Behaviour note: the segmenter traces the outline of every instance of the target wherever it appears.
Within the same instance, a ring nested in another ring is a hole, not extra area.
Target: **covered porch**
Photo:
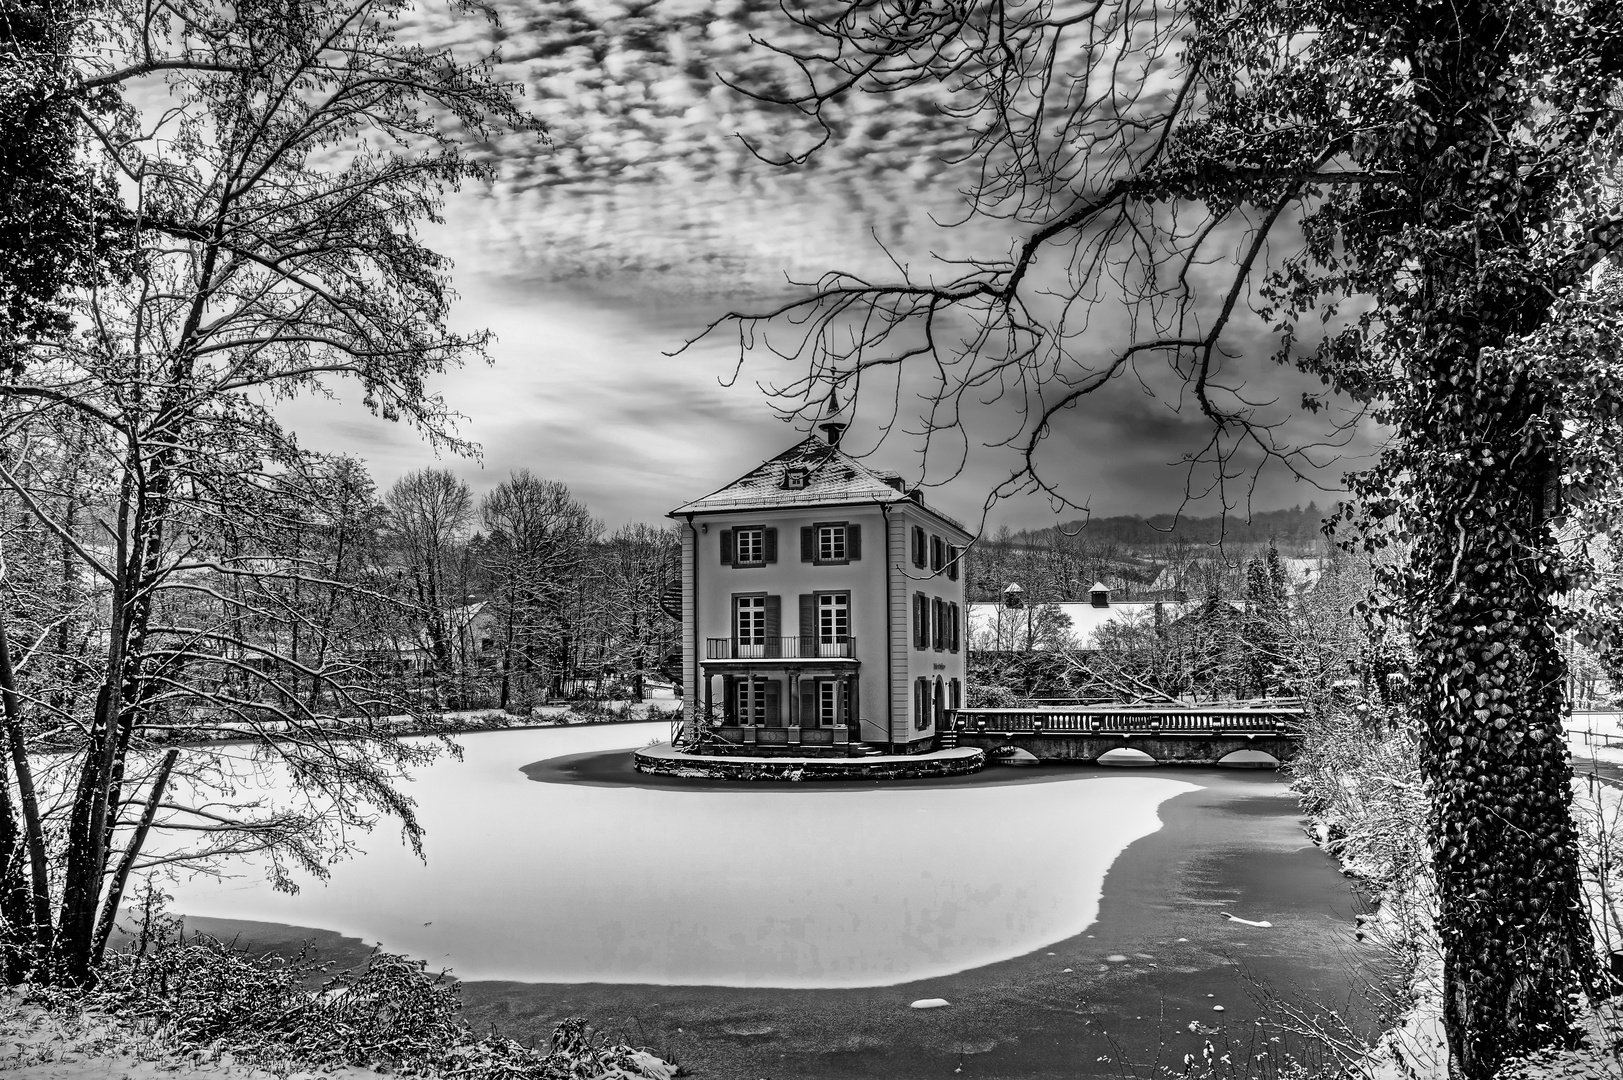
[[[710,752],[826,754],[841,756],[850,753],[860,731],[859,661],[846,657],[782,659],[778,658],[710,660],[702,663],[701,714],[712,719],[704,740]]]

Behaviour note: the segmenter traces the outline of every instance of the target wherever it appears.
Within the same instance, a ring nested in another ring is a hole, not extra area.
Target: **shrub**
[[[287,959],[273,954],[255,956],[209,937],[178,940],[172,933],[158,933],[150,950],[111,953],[101,967],[96,988],[76,996],[57,992],[47,1004],[103,1011],[159,1042],[212,1055],[230,1052],[239,1060],[273,1068],[322,1069],[353,1065],[406,1075],[452,1075],[469,1080],[512,1080],[519,1077],[549,1080],[623,1073],[668,1080],[675,1069],[646,1053],[592,1032],[582,1018],[562,1022],[547,1046],[529,1046],[496,1033],[477,1036],[460,1017],[459,984],[442,973],[430,974],[422,962],[378,950],[362,968],[331,973],[306,952]]]

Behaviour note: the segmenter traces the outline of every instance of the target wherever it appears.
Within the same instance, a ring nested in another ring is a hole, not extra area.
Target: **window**
[[[846,561],[846,528],[842,525],[820,525],[815,528],[817,545],[816,558],[819,562]]]
[[[826,656],[843,656],[849,636],[849,598],[847,593],[817,593],[818,636],[819,654]]]
[[[761,564],[765,562],[764,528],[743,528],[735,531],[736,552],[735,557],[735,565],[746,565]]]
[[[800,700],[799,723],[803,727],[833,728],[847,726],[852,712],[851,688],[845,679],[821,679],[803,678],[800,682]]]
[[[920,568],[924,567],[926,563],[926,536],[924,530],[918,526],[913,526],[911,531],[912,541],[912,561],[914,566]]]
[[[722,531],[720,535],[721,561],[723,565],[738,567],[763,566],[777,561],[777,528],[761,526],[744,526]]]
[[[735,597],[735,655],[739,657],[759,657],[765,654],[766,636],[766,595],[744,595]]]
[[[929,540],[930,558],[930,569],[934,572],[941,572],[945,566],[945,543],[940,537],[932,535]]]
[[[803,562],[827,564],[840,564],[859,560],[861,556],[861,531],[859,525],[845,522],[830,522],[801,527],[801,557]]]
[[[806,488],[808,477],[807,470],[803,468],[788,468],[784,474],[783,488],[791,490],[800,490]]]
[[[930,679],[926,676],[921,676],[915,682],[914,705],[914,729],[921,731],[928,730],[931,724],[932,703],[931,684]]]
[[[928,612],[928,601],[922,592],[914,595],[913,611],[914,633],[914,647],[918,649],[928,648],[928,630],[927,626]]]
[[[736,724],[782,727],[779,683],[775,680],[756,679],[740,677],[734,679],[729,702],[731,718]]]
[[[817,685],[817,704],[815,722],[817,727],[828,728],[840,726],[840,683],[836,680],[820,680]]]

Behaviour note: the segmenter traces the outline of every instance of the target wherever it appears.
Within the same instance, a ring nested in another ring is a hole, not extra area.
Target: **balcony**
[[[754,642],[742,642],[733,638],[706,638],[706,660],[855,659],[855,637],[831,638],[809,637],[770,637]]]

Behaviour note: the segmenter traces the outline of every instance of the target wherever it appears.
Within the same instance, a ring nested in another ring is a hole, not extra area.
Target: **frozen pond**
[[[427,833],[422,863],[384,826],[365,843],[366,854],[334,867],[330,881],[308,883],[297,896],[274,893],[256,869],[226,882],[200,878],[173,884],[174,909],[189,915],[327,928],[421,958],[466,980],[819,988],[885,986],[958,972],[1005,960],[1080,934],[1096,920],[1105,874],[1126,846],[1158,829],[1161,803],[1197,787],[1177,779],[1131,772],[1052,783],[817,787],[742,784],[696,788],[536,782],[521,769],[545,759],[639,747],[668,734],[665,722],[481,733],[463,737],[464,760],[443,759],[418,774],[411,788]]]

